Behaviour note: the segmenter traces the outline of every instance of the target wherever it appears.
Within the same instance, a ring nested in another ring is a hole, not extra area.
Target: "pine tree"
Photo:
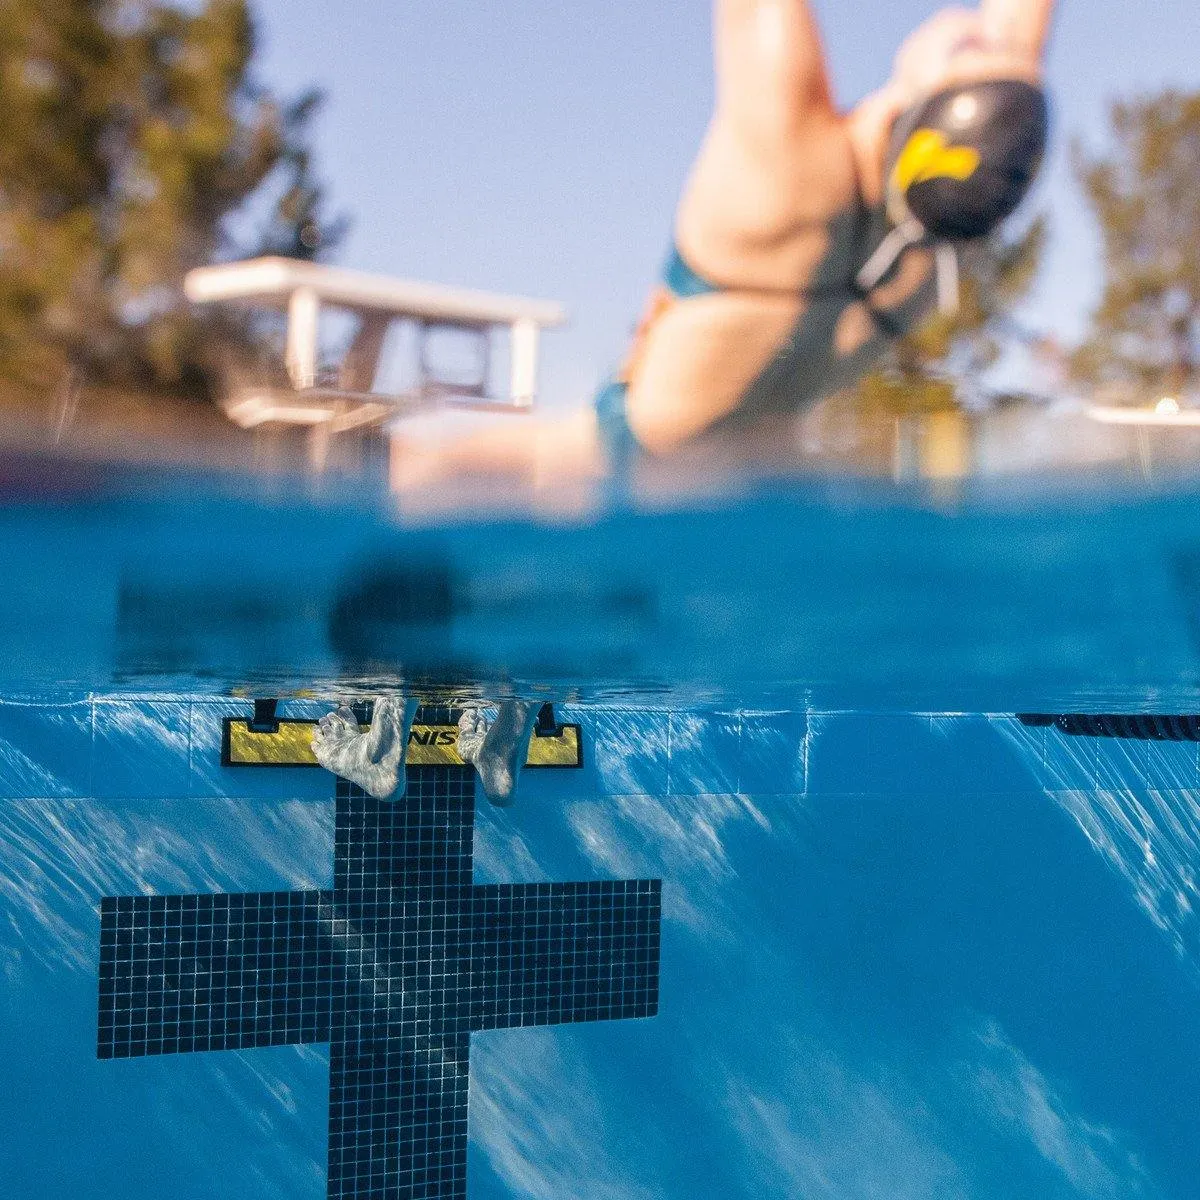
[[[1078,144],[1075,149],[1077,173],[1100,226],[1103,246],[1104,290],[1093,318],[1091,335],[1075,356],[1072,365],[1077,376],[1090,383],[1114,388],[1130,400],[1141,401],[1169,395],[1177,398],[1197,387],[1196,341],[1200,331],[1200,93],[1186,94],[1171,90],[1151,97],[1113,104],[1110,117],[1112,143],[1107,152],[1093,158]]]
[[[302,248],[307,256],[328,243],[305,139],[317,96],[286,106],[253,79],[255,32],[247,0],[208,0],[189,11],[155,0],[0,0],[0,372],[26,382],[52,384],[64,368],[151,386],[198,385],[204,381],[203,328],[181,298],[182,277],[192,266],[259,248],[235,244],[230,221],[272,185],[284,197],[270,221],[274,249]],[[308,201],[295,204],[297,187]]]
[[[866,412],[899,415],[954,409],[978,395],[981,377],[997,362],[1012,333],[1010,314],[1015,305],[1028,293],[1037,275],[1046,238],[1046,222],[1038,217],[1019,236],[1000,231],[981,241],[964,245],[959,251],[960,284],[959,306],[951,315],[937,311],[911,333],[894,343],[883,366],[865,377],[856,388],[857,401]]]

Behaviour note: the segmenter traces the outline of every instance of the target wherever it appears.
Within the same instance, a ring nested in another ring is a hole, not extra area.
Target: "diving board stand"
[[[404,415],[441,406],[522,412],[531,409],[536,395],[541,330],[565,323],[565,309],[555,303],[406,280],[282,257],[261,258],[194,269],[185,278],[185,294],[195,304],[228,303],[281,310],[286,316],[285,363],[288,383],[282,387],[268,383],[234,387],[221,403],[226,416],[245,429],[268,425],[309,427],[311,464],[322,469],[332,435],[354,429],[385,426]],[[416,383],[397,394],[376,391],[376,379],[388,331],[399,321],[415,325],[417,348]],[[467,335],[478,353],[479,376],[465,383],[440,376],[430,354],[431,339],[448,330]],[[322,314],[331,309],[357,317],[357,330],[332,379],[326,379],[320,365],[320,326]],[[490,334],[495,330],[508,330],[510,354],[507,394],[492,395],[488,389]]]

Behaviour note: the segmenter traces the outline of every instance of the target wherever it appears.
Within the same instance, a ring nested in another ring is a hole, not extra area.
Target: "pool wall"
[[[1194,1166],[1200,1159],[1200,929],[1195,912],[1200,844],[1198,744],[1075,738],[1004,715],[560,709],[586,731],[582,770],[527,773],[515,809],[479,808],[475,877],[484,882],[654,876],[665,880],[661,1015],[649,1021],[487,1033],[473,1039],[469,1173],[472,1197],[969,1196],[1197,1196]],[[0,1172],[5,1196],[318,1200],[324,1194],[327,1056],[322,1046],[100,1062],[95,1059],[98,901],[109,894],[322,888],[331,874],[332,780],[321,769],[232,769],[219,766],[221,718],[250,712],[241,700],[77,696],[48,703],[0,702],[0,1129]],[[285,700],[282,715],[317,716],[321,706]]]

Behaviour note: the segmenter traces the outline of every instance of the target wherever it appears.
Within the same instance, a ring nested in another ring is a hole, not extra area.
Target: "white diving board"
[[[276,424],[308,426],[312,431],[312,459],[318,468],[324,464],[330,434],[365,426],[385,424],[399,416],[446,402],[479,408],[522,411],[532,407],[536,394],[540,332],[566,322],[566,311],[556,303],[398,279],[276,256],[194,269],[185,279],[185,294],[193,303],[234,303],[281,309],[287,315],[285,361],[290,387],[256,386],[236,388],[222,403],[226,415],[243,427]],[[414,322],[418,335],[417,381],[408,391],[390,394],[373,390],[387,331],[397,321]],[[479,381],[463,385],[439,379],[426,354],[431,334],[448,329],[477,336],[481,368]],[[357,331],[337,370],[336,383],[327,386],[319,377],[319,331],[321,312],[326,309],[348,312],[359,318]],[[510,340],[509,387],[506,395],[487,394],[489,334],[496,329],[507,329]]]

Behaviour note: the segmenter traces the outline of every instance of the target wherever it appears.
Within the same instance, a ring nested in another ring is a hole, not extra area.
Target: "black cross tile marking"
[[[375,801],[358,788],[337,781],[334,888],[322,891],[106,898],[101,905],[98,1054],[101,1058],[323,1042],[331,1043],[328,1186],[330,1200],[448,1200],[465,1197],[469,1034],[487,1029],[654,1016],[658,1007],[661,880],[475,886],[472,877],[474,778],[470,767],[409,767],[406,799],[397,804]]]

